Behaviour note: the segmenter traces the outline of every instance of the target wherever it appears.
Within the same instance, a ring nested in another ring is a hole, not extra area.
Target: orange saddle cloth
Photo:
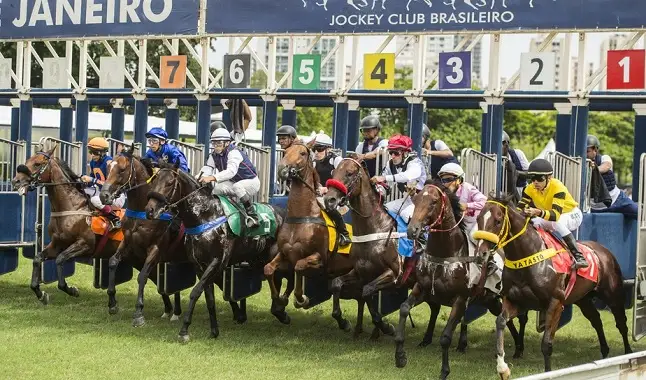
[[[559,252],[557,255],[551,258],[554,269],[559,273],[570,273],[573,259],[566,247],[565,247],[551,234],[539,228],[537,230],[548,248],[552,248]],[[583,254],[589,265],[587,268],[578,269],[577,275],[581,277],[597,283],[598,279],[598,272],[599,263],[597,257],[589,247],[578,242],[576,242],[581,253]]]
[[[91,228],[94,233],[98,235],[102,236],[106,233],[106,229],[109,228],[110,223],[108,219],[104,216],[96,216],[92,217],[91,224]],[[117,229],[117,230],[110,232],[107,239],[118,241],[122,241],[124,239],[124,235],[122,229]],[[119,217],[122,220],[125,214],[125,209],[119,209],[114,211]]]

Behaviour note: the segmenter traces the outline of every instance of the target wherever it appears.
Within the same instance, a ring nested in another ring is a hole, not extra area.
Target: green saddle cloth
[[[268,236],[275,237],[277,225],[273,210],[269,205],[260,203],[253,203],[254,208],[258,217],[258,226],[253,228],[248,228],[245,221],[247,217],[244,208],[241,204],[234,202],[226,196],[218,195],[220,200],[229,226],[231,230],[236,236],[243,237]]]

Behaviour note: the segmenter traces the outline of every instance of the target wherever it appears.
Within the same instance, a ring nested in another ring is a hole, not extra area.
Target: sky
[[[537,34],[501,34],[501,44],[499,65],[501,77],[510,78],[519,69],[521,53],[529,51],[530,41]],[[599,68],[600,50],[601,43],[611,35],[611,33],[586,33],[586,62],[593,62],[595,71]],[[376,52],[386,36],[361,36],[359,46],[359,63],[361,66],[363,59],[363,54]],[[222,37],[215,42],[216,52],[210,53],[209,62],[213,66],[221,70],[223,55],[228,51],[229,45],[228,38]],[[487,84],[489,66],[490,36],[485,34],[482,39],[482,70],[481,74],[483,85]],[[567,35],[571,38],[570,56],[578,56],[578,33],[561,33],[556,36],[555,40],[563,38]],[[347,64],[351,64],[351,56],[352,48],[351,43],[346,43],[346,54]],[[395,40],[394,38],[383,52],[395,52]],[[643,45],[640,40],[636,46],[640,49]],[[237,40],[236,48],[241,45]],[[255,46],[252,41],[251,45]]]

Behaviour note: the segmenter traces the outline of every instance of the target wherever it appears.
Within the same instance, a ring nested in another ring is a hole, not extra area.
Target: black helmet
[[[228,129],[224,123],[222,121],[216,120],[217,121],[213,121],[210,125],[210,130],[212,134],[216,129],[225,128],[223,129]]]
[[[423,140],[426,140],[430,138],[431,134],[431,132],[429,128],[426,124],[423,124],[423,130],[422,137],[423,135]]]
[[[553,175],[553,169],[552,164],[548,161],[544,159],[536,159],[531,162],[527,171],[529,176],[538,175]]]
[[[596,147],[598,150],[600,147],[600,142],[598,138],[596,136],[592,135],[588,135],[587,138],[587,147]]]
[[[376,128],[380,131],[382,127],[378,117],[373,115],[369,115],[361,120],[360,126],[359,130],[367,129]]]
[[[293,127],[289,125],[283,125],[276,131],[277,136],[286,135],[287,135],[295,139],[297,138],[297,133],[294,127]]]
[[[503,130],[502,136],[502,140],[503,144],[505,142],[510,143],[510,139],[508,134],[504,131]]]

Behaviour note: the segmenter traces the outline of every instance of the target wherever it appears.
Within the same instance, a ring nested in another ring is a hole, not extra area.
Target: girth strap
[[[52,212],[50,213],[50,217],[56,217],[71,216],[75,215],[88,216],[94,216],[93,212],[79,210],[77,211],[70,211]]]
[[[286,224],[317,224],[328,227],[327,226],[326,222],[321,218],[319,217],[315,217],[309,216],[307,217],[287,217],[285,221]]]

